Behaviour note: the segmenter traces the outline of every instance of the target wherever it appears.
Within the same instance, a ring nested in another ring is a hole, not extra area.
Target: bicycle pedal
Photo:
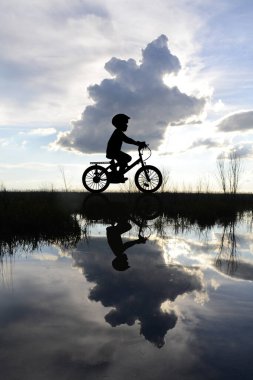
[[[149,184],[148,183],[144,183],[145,188],[146,187],[149,187]]]

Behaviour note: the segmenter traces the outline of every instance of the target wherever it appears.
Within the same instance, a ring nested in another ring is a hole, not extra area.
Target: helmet
[[[112,266],[115,270],[120,271],[124,271],[131,267],[129,266],[128,262],[128,259],[126,254],[124,254],[117,256],[112,262]]]
[[[124,114],[116,114],[112,119],[112,124],[116,127],[121,125],[127,123],[130,118],[130,117]]]

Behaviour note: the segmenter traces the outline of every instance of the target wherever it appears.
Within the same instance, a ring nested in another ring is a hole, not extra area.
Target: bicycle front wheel
[[[103,192],[108,187],[110,183],[108,178],[108,174],[105,168],[101,166],[97,165],[93,165],[86,169],[83,174],[82,179],[83,186],[90,192],[95,193]]]
[[[153,192],[157,191],[160,187],[162,183],[162,175],[159,169],[151,165],[146,165],[138,169],[138,170],[135,175],[135,183],[138,189],[143,192]]]

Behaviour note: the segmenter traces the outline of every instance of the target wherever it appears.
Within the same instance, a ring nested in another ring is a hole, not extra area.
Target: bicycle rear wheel
[[[138,170],[135,175],[135,183],[138,189],[143,192],[153,192],[157,191],[160,187],[162,183],[162,175],[160,171],[155,167],[151,165],[146,165],[138,169]]]
[[[105,168],[101,166],[97,165],[93,165],[86,169],[83,174],[82,179],[83,186],[90,192],[95,193],[103,192],[108,187],[110,183],[108,178],[108,174]]]

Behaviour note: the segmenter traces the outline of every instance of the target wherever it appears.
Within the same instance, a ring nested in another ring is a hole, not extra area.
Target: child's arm
[[[122,134],[122,138],[123,142],[134,145],[140,146],[144,146],[146,145],[145,142],[136,141],[128,137],[123,133]]]

